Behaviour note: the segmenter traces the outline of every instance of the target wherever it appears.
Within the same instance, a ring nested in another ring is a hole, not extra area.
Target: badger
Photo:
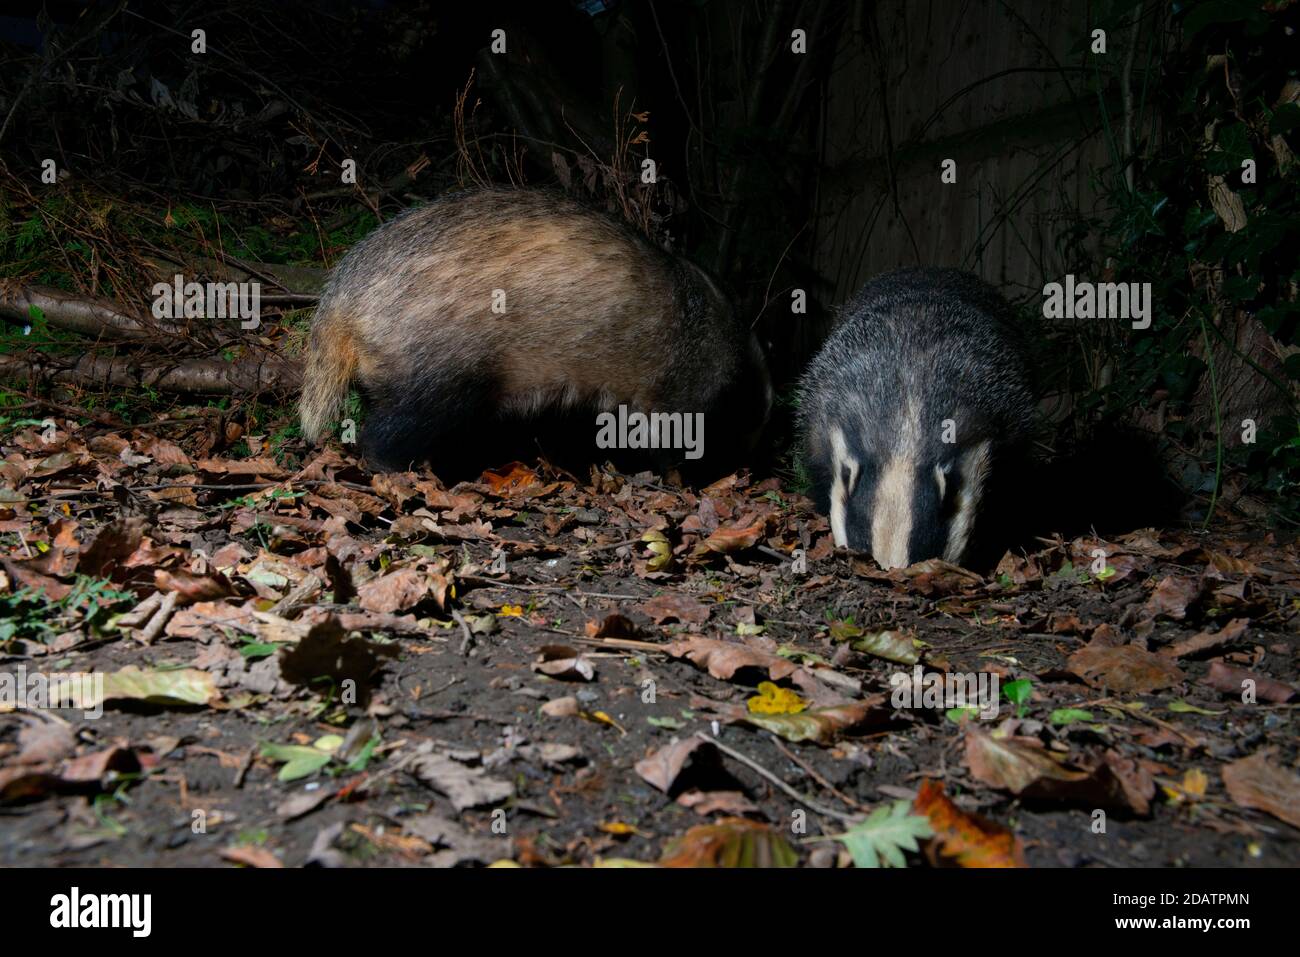
[[[934,557],[973,567],[997,560],[1015,525],[1016,499],[1031,441],[1035,404],[1020,343],[1011,322],[1010,307],[995,289],[974,276],[955,270],[909,269],[871,280],[843,309],[833,331],[799,383],[797,420],[801,452],[819,512],[829,516],[834,544],[870,553],[883,568],[901,567]]]
[[[611,218],[561,195],[534,189],[486,189],[447,196],[399,215],[369,235],[340,261],[326,283],[313,320],[307,347],[300,411],[303,434],[318,444],[338,417],[354,383],[365,405],[360,447],[369,466],[388,471],[456,457],[472,442],[490,446],[503,428],[554,413],[573,413],[587,447],[594,452],[597,430],[589,416],[702,414],[708,423],[708,453],[753,442],[766,421],[773,396],[763,351],[713,278],[683,257],[671,255]]]

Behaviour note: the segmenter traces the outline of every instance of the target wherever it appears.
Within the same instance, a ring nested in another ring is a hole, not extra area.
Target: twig
[[[860,811],[866,810],[860,803],[841,792],[810,765],[786,748],[776,734],[768,732],[778,750],[790,760],[801,768],[820,785],[833,794],[848,806]]]
[[[473,642],[473,633],[460,611],[452,608],[451,613],[453,618],[461,628],[462,634],[462,641],[459,650],[459,654],[463,656],[467,654]]]
[[[144,645],[151,645],[161,634],[174,612],[179,598],[179,592],[168,592],[146,627],[141,631],[137,637]]]
[[[696,736],[708,742],[725,754],[740,762],[761,775],[789,796],[819,814],[850,824],[857,823],[859,816],[844,813],[824,805],[801,793],[783,781],[776,775],[748,757],[724,744],[704,732],[696,732]]]

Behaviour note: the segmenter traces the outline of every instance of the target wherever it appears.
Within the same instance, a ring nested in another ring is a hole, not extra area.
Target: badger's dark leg
[[[361,439],[361,449],[368,465],[373,469],[387,471],[404,470],[428,462],[439,472],[445,462],[460,462],[467,451],[466,438],[474,435],[477,428],[484,427],[493,407],[492,380],[481,374],[466,372],[450,380],[444,375],[437,380],[436,387],[407,380],[373,386],[367,390],[367,411]]]

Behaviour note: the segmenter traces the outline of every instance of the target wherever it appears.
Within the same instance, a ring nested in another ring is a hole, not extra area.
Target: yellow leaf
[[[609,725],[617,729],[623,734],[627,733],[624,728],[604,711],[597,711],[593,712],[581,712],[581,716],[589,720]]]
[[[652,836],[642,831],[633,825],[619,821],[612,822],[605,822],[598,824],[598,829],[606,833],[619,836],[636,835],[647,838]]]
[[[500,611],[500,615],[504,617],[523,617],[523,607],[519,605],[503,605]]]
[[[759,695],[749,698],[747,704],[750,712],[760,714],[796,714],[807,708],[807,703],[794,692],[766,680],[758,685]]]

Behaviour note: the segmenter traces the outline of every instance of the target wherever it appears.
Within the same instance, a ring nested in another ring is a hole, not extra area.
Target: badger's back
[[[377,378],[416,377],[491,361],[505,401],[564,382],[576,391],[597,392],[612,385],[654,385],[664,352],[677,341],[670,258],[604,218],[572,202],[537,192],[492,190],[447,198],[403,215],[361,243],[339,265],[321,299],[320,311],[350,316],[362,347],[357,378],[364,384]]]
[[[623,404],[637,410],[706,411],[756,357],[749,349],[750,334],[736,319],[720,290],[701,270],[661,250],[613,219],[562,196],[538,190],[491,189],[449,196],[399,216],[371,234],[346,255],[328,280],[314,319],[301,408],[305,434],[317,441],[349,384],[355,384],[376,410],[368,429],[373,451],[392,464],[416,455],[414,433],[441,434],[450,418],[491,412],[522,415],[583,406],[610,409]]]

